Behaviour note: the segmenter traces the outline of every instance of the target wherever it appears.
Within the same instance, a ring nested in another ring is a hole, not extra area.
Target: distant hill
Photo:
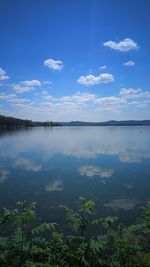
[[[110,120],[112,121],[100,122],[89,122],[79,121],[63,122],[59,122],[59,125],[64,126],[150,126],[150,120],[130,120],[120,121]]]
[[[54,122],[50,121],[42,122],[29,120],[25,120],[12,117],[8,117],[6,116],[0,115],[0,127],[3,126],[8,127],[6,126],[17,127],[29,127],[48,126],[150,126],[150,120],[133,120],[117,121],[113,120],[104,122],[88,122],[80,121],[62,122]]]
[[[46,126],[58,126],[58,124],[51,121],[41,122],[29,120],[25,120],[12,117],[8,117],[6,116],[0,115],[0,128],[1,126],[10,127],[8,126],[15,127],[29,127]]]

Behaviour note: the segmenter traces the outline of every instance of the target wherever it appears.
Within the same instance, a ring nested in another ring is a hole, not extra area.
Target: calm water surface
[[[96,201],[98,214],[105,215],[112,214],[119,215],[125,221],[133,221],[139,212],[141,208],[150,198],[150,127],[56,127],[52,128],[32,128],[13,130],[0,130],[0,206],[13,207],[16,201],[23,200],[37,201],[39,218],[43,220],[47,219],[56,220],[61,220],[61,213],[58,207],[59,204],[66,204],[72,207],[76,207],[80,195],[86,196]]]

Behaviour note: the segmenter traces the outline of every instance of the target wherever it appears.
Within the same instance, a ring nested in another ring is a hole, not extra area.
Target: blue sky
[[[150,0],[144,0],[60,0],[0,0],[0,22],[1,26],[0,43],[0,110],[1,114],[36,120],[68,121],[75,120],[96,121],[138,119],[150,119],[150,36],[149,32],[150,18]]]

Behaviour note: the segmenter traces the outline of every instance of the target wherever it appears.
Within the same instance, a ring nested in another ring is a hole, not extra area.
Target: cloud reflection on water
[[[115,211],[121,210],[126,211],[130,211],[140,203],[138,199],[145,201],[149,196],[149,179],[150,137],[150,127],[142,127],[142,135],[140,132],[141,127],[56,127],[52,128],[36,128],[20,130],[13,133],[10,131],[5,135],[0,136],[1,169],[0,173],[1,193],[2,198],[8,197],[4,192],[10,191],[10,202],[17,193],[23,192],[26,198],[29,194],[32,200],[34,193],[38,197],[39,201],[44,202],[43,189],[45,192],[45,201],[50,198],[53,204],[59,195],[61,202],[66,198],[69,206],[69,200],[75,200],[76,195],[81,195],[94,196],[105,208],[109,213],[111,209]],[[3,184],[9,175],[9,170],[11,170],[11,179],[8,180],[7,185]],[[131,199],[133,195],[137,199]]]
[[[11,172],[5,169],[0,169],[0,183],[4,183],[5,181],[6,179],[7,181],[8,176],[10,173]]]
[[[23,169],[23,170],[36,172],[40,171],[42,169],[42,165],[41,164],[37,164],[32,160],[28,158],[18,158],[14,163],[15,167]]]
[[[89,177],[98,176],[102,177],[103,178],[107,178],[112,176],[114,171],[112,169],[99,167],[92,165],[83,165],[85,166],[81,166],[79,169],[79,171],[80,175]]]
[[[63,185],[62,180],[58,179],[59,180],[55,180],[51,182],[45,186],[45,190],[48,192],[58,191],[62,191],[63,189]]]
[[[60,154],[67,157],[73,157],[85,159],[93,159],[103,155],[112,156],[117,156],[120,162],[125,163],[139,163],[146,159],[150,158],[150,153],[149,149],[150,145],[150,129],[145,127],[141,135],[139,131],[140,127],[59,127],[51,129],[39,128],[26,131],[19,131],[17,135],[12,135],[1,136],[0,142],[0,146],[1,154],[2,158],[9,158],[12,160],[16,158],[20,158],[22,153],[33,152],[33,156],[40,150],[41,159],[41,163],[47,161],[54,156]],[[22,164],[23,166],[27,165],[27,163]],[[8,140],[10,145],[7,145]]]
[[[111,202],[107,203],[104,204],[105,207],[113,209],[114,211],[118,211],[120,209],[127,211],[132,209],[136,207],[136,205],[137,205],[141,202],[136,199],[120,198],[118,199],[113,199]]]

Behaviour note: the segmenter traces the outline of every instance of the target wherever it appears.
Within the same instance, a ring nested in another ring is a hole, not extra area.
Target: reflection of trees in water
[[[0,137],[7,136],[11,136],[26,132],[27,134],[27,132],[31,132],[34,128],[30,127],[31,128],[17,127],[0,127]]]

